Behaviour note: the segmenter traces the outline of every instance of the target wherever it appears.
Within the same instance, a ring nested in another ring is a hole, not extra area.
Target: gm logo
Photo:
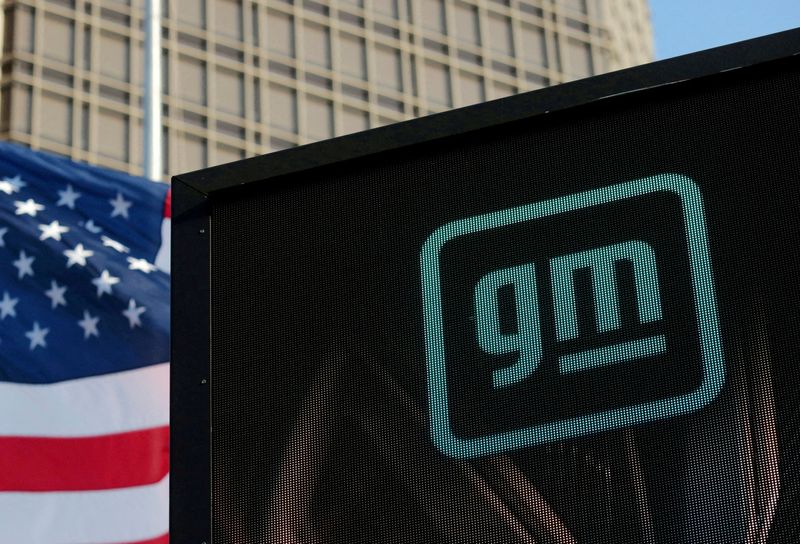
[[[460,459],[483,456],[678,416],[696,411],[714,400],[723,386],[725,371],[702,200],[696,184],[685,176],[666,174],[455,221],[438,228],[422,247],[421,265],[429,400],[432,440],[443,453]]]

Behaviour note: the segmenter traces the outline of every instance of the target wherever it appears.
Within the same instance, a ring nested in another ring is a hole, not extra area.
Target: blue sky
[[[656,59],[662,59],[747,39],[784,30],[800,27],[800,0],[650,0],[656,48]]]

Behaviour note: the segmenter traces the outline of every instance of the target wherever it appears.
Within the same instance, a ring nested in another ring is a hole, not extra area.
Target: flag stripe
[[[171,219],[167,217],[163,220],[161,228],[162,241],[154,261],[155,266],[166,273],[170,273],[171,267]]]
[[[169,476],[153,485],[106,491],[31,493],[9,492],[0,494],[0,544],[55,544],[59,543],[104,544],[112,542],[137,542],[155,538],[168,532],[168,500]]]
[[[126,544],[169,544],[169,534],[165,534],[155,538],[142,541],[125,543]]]
[[[169,363],[164,363],[101,376],[70,380],[53,384],[20,384],[0,382],[0,434],[5,436],[62,437],[76,437],[114,434],[165,426],[169,424]]]
[[[0,491],[71,491],[109,489],[144,485],[158,482],[168,473],[169,431],[168,426],[154,429],[98,437],[62,438],[0,437]],[[40,470],[47,466],[57,467],[57,470]]]
[[[164,218],[171,218],[171,187],[167,192],[164,200],[163,215]]]

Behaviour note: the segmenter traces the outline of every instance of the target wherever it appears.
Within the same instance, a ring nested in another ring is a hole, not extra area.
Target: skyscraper
[[[164,140],[164,176],[272,151],[634,65],[652,60],[652,38],[647,0],[260,0],[166,0],[162,25]],[[142,169],[144,0],[16,0],[4,9],[2,75],[0,79],[0,137],[86,161],[141,175]]]

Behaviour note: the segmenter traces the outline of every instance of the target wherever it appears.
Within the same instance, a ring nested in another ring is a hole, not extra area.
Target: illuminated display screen
[[[220,192],[209,199],[210,373],[210,511],[213,542],[458,544],[575,543],[795,543],[800,541],[800,104],[800,62],[795,58],[651,89],[304,170]]]

